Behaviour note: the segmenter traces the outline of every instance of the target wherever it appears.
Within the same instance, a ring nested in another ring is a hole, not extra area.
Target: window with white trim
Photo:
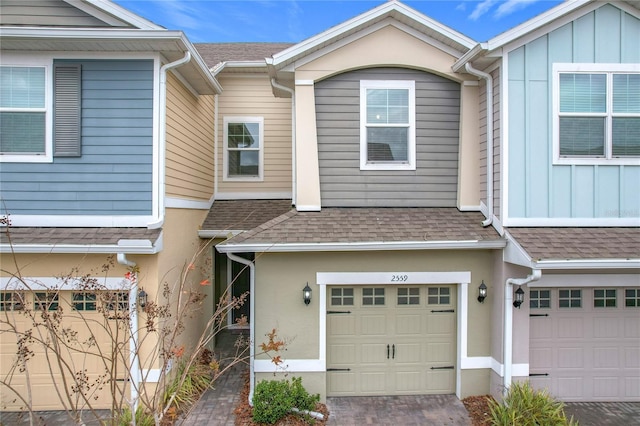
[[[554,64],[554,151],[556,163],[582,164],[613,163],[636,163],[640,157],[640,68],[633,65],[579,64]]]
[[[224,124],[225,155],[224,160],[224,180],[263,180],[263,148],[264,150],[263,127],[264,121],[262,117],[224,117]]]
[[[381,81],[377,80],[362,80],[360,84],[360,166],[361,170],[415,170],[416,166],[415,115],[415,82],[410,80]]]

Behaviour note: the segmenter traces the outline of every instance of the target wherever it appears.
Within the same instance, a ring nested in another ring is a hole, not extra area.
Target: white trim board
[[[82,279],[78,278],[67,279],[55,277],[24,277],[20,278],[12,277],[0,277],[0,290],[41,290],[50,289],[64,291],[85,289],[82,284]],[[124,290],[128,291],[131,287],[131,282],[124,277],[120,278],[112,277],[108,278],[100,277],[94,277],[99,286],[98,290]]]

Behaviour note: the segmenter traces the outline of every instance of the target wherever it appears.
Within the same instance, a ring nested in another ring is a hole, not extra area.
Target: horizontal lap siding
[[[87,27],[104,27],[109,26],[100,20],[61,0],[3,0],[0,3],[0,23],[4,26],[18,25],[41,26]]]
[[[82,65],[82,157],[54,157],[53,163],[3,163],[0,169],[0,190],[2,201],[1,212],[17,215],[148,215],[152,213],[153,98],[153,62],[149,60],[117,60],[97,61],[73,61]]]
[[[167,196],[209,201],[213,193],[214,165],[214,107],[213,96],[204,96],[194,97],[178,80],[173,74],[169,73],[167,91],[167,121],[166,125],[167,137],[166,188]]]
[[[456,207],[458,164],[460,85],[435,75],[413,70],[387,68],[355,71],[342,74],[316,84],[316,107],[322,205],[351,207],[368,206],[399,206]],[[416,87],[416,171],[384,171],[360,170],[360,80],[415,80]]]

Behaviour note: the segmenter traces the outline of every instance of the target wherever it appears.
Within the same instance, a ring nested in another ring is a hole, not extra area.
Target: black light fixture
[[[483,303],[487,295],[487,287],[484,282],[483,279],[478,289],[478,296],[477,298],[478,302]]]
[[[520,308],[520,307],[524,300],[524,292],[520,286],[519,286],[517,290],[515,292],[515,299],[512,305],[516,308]]]
[[[305,305],[309,305],[311,301],[311,299],[312,289],[309,287],[308,282],[307,283],[303,290],[303,300],[305,304]]]
[[[144,289],[141,289],[138,294],[138,303],[139,307],[144,309],[146,307],[148,300],[148,296]]]

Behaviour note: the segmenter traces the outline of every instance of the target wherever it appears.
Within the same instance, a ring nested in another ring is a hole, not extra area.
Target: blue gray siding
[[[0,212],[15,215],[150,215],[152,211],[153,97],[153,60],[93,60],[89,61],[72,61],[82,66],[82,84],[81,133],[82,153],[81,157],[54,157],[53,163],[1,163],[0,168]]]
[[[509,181],[508,207],[510,218],[611,218],[640,216],[640,167],[633,165],[553,165],[552,138],[552,63],[640,63],[640,20],[611,5],[605,5],[556,30],[508,53]]]
[[[365,207],[401,207],[405,206],[426,207],[456,207],[457,194],[459,127],[460,85],[440,76],[420,71],[396,68],[359,70],[345,73],[317,83],[315,87],[321,195],[323,206]],[[395,170],[391,171],[360,170],[360,91],[360,80],[414,80],[416,85],[416,171]]]

